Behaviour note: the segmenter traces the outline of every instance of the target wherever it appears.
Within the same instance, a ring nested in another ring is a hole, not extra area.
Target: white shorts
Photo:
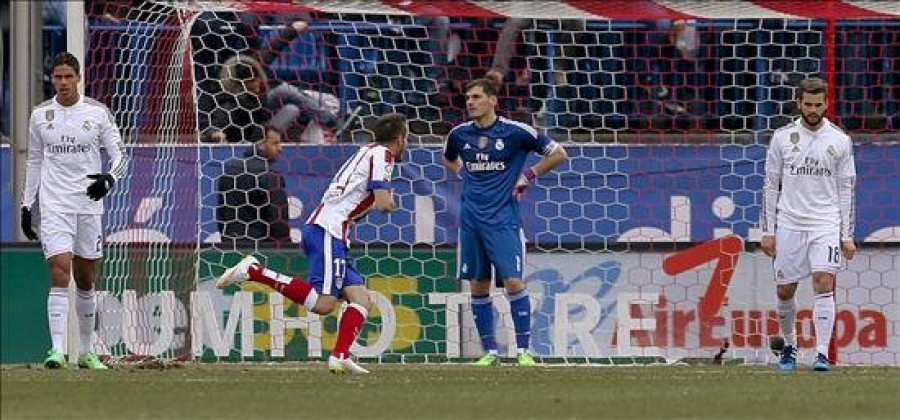
[[[103,239],[102,214],[85,214],[61,213],[50,211],[42,211],[40,215],[40,238],[44,254],[47,259],[63,253],[69,252],[86,259],[100,259],[103,255]]]
[[[810,277],[812,272],[826,272],[834,274],[841,268],[842,257],[839,232],[827,232],[801,231],[779,228],[776,232],[776,252],[774,263],[777,284],[784,284],[795,283],[805,278]]]

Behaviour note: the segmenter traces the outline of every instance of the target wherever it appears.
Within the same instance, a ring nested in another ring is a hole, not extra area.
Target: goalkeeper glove
[[[38,235],[34,231],[32,225],[32,214],[31,210],[23,206],[21,209],[21,228],[23,233],[28,239],[33,241],[38,239]]]
[[[536,179],[537,175],[533,169],[529,167],[524,171],[522,175],[525,179],[527,183],[518,183],[515,187],[515,195],[519,198],[523,194],[529,185]]]
[[[100,173],[88,175],[87,177],[94,180],[94,182],[88,186],[86,192],[89,197],[94,200],[97,201],[101,200],[110,190],[115,182],[112,176],[108,174],[101,174]]]

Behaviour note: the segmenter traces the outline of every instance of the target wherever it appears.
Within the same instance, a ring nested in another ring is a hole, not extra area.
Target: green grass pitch
[[[328,419],[332,418],[373,419],[758,419],[896,419],[900,413],[900,367],[839,367],[827,374],[815,374],[805,367],[791,374],[778,373],[768,366],[644,366],[620,367],[562,366],[527,368],[512,366],[481,368],[456,364],[366,364],[373,374],[364,376],[334,376],[320,363],[227,364],[223,363],[160,367],[117,366],[106,372],[70,370],[51,371],[28,365],[10,365],[2,367],[2,419]]]

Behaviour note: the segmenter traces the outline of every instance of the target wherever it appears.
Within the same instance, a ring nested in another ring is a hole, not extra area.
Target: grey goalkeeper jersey
[[[62,106],[53,98],[35,107],[30,115],[28,148],[26,163],[26,175],[22,205],[30,209],[39,193],[40,210],[66,213],[89,214],[102,214],[104,210],[103,201],[94,201],[86,195],[87,188],[93,181],[87,175],[99,173],[109,173],[117,181],[124,175],[127,167],[127,158],[124,154],[121,135],[112,115],[106,106],[82,95],[73,106]],[[100,148],[106,148],[111,162],[108,172],[102,168]]]

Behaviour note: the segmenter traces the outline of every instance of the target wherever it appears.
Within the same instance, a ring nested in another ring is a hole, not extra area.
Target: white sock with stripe
[[[51,287],[48,298],[47,307],[49,330],[51,338],[52,348],[58,352],[66,353],[66,340],[69,302],[68,301],[68,288]]]
[[[816,338],[816,352],[827,355],[833,331],[835,315],[835,304],[832,292],[815,295],[813,314]]]

